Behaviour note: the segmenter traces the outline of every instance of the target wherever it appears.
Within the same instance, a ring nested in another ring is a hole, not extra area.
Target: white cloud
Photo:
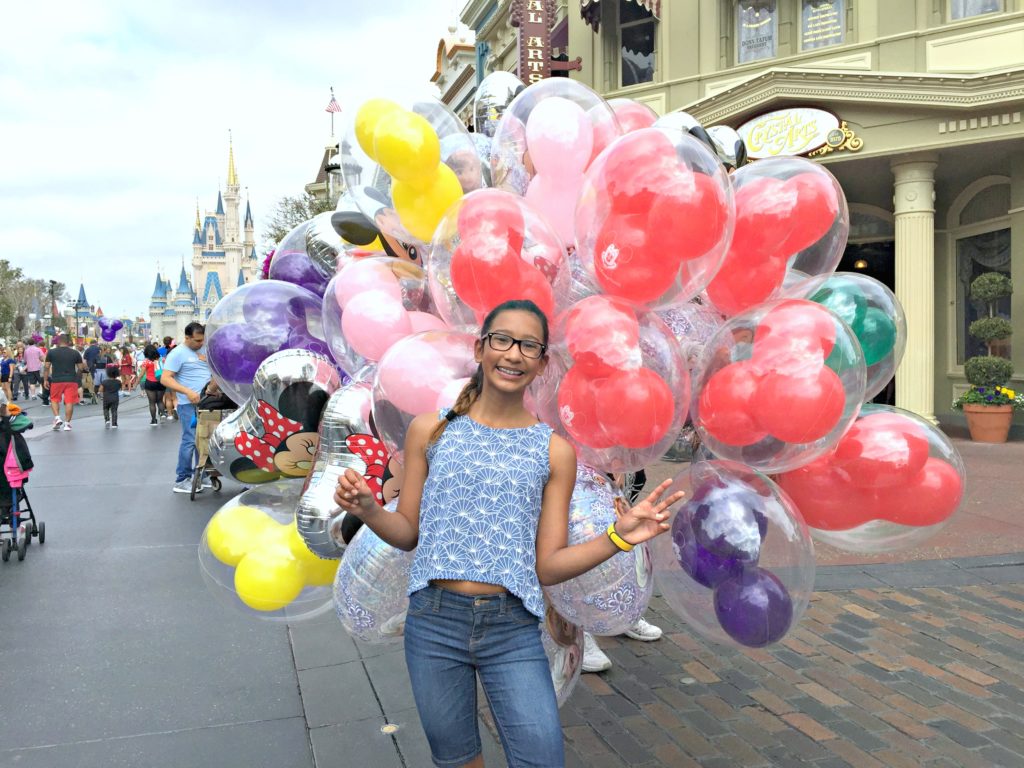
[[[82,280],[90,300],[108,312],[146,313],[158,261],[176,282],[182,256],[189,261],[196,196],[202,209],[213,208],[227,172],[227,130],[232,129],[239,179],[250,194],[258,233],[275,200],[298,193],[315,175],[329,130],[329,115],[323,111],[332,85],[342,109],[351,110],[365,97],[427,88],[441,34],[454,16],[454,3],[416,0],[341,0],[330,4],[303,0],[286,4],[262,0],[216,3],[106,0],[88,3],[20,3],[4,10],[5,41],[0,50],[0,243],[6,244],[2,255],[34,277],[64,281],[74,293]]]

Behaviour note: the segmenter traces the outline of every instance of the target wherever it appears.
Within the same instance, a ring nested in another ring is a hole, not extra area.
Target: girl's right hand
[[[363,476],[349,467],[339,478],[334,497],[335,503],[343,510],[360,518],[370,515],[378,507],[376,497],[367,484]]]

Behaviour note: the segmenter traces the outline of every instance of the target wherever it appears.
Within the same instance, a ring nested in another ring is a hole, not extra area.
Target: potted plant
[[[1007,440],[1014,409],[1024,409],[1024,394],[1018,395],[1006,386],[1014,373],[1012,361],[993,354],[993,347],[1011,336],[1012,326],[1008,319],[996,316],[996,302],[1012,294],[1012,283],[1007,275],[990,271],[977,277],[970,285],[970,299],[986,303],[988,314],[972,322],[967,332],[985,344],[989,354],[968,359],[965,364],[965,375],[972,388],[953,403],[953,407],[964,411],[972,441],[999,443]]]

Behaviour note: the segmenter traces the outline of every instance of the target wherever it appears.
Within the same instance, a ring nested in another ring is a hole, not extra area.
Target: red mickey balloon
[[[596,388],[597,411],[607,438],[612,444],[635,449],[645,448],[654,445],[665,436],[673,421],[674,405],[672,393],[664,379],[655,371],[645,368],[634,370],[618,371],[599,383]]]
[[[754,444],[767,437],[767,432],[758,426],[753,411],[753,402],[760,384],[760,377],[755,368],[746,360],[727,365],[713,374],[707,381],[700,395],[698,407],[699,422],[713,438],[727,445],[742,446]]]
[[[604,378],[619,370],[640,367],[641,355],[639,346],[640,326],[635,312],[626,304],[603,296],[592,296],[579,301],[567,312],[564,322],[566,344],[576,367],[590,378]]]
[[[652,204],[647,221],[647,246],[670,263],[675,259],[686,261],[703,256],[721,240],[726,227],[728,215],[725,193],[712,177],[701,173],[690,172],[680,164],[680,176],[676,184],[665,189]]]
[[[929,445],[928,438],[922,427],[911,419],[899,414],[881,412],[864,416],[854,423],[838,443],[833,456],[833,463],[850,475],[857,478],[859,485],[866,488],[887,488],[893,486],[907,486],[921,472],[929,458]]]
[[[500,240],[489,238],[485,240],[465,239],[456,249],[452,256],[450,271],[453,288],[458,296],[473,309],[487,311],[505,299],[503,290],[506,286],[519,284],[521,271],[524,265],[518,253]]]
[[[607,201],[613,214],[647,215],[653,203],[678,172],[680,166],[672,141],[658,129],[643,129],[618,139],[605,155],[601,176]]]
[[[671,286],[678,274],[679,260],[671,251],[660,252],[649,245],[646,216],[611,214],[600,225],[594,248],[594,268],[598,283],[607,294],[624,298],[639,304],[654,300],[663,295]]]
[[[874,489],[869,498],[868,508],[874,508],[878,517],[900,525],[915,526],[929,526],[943,522],[959,507],[964,491],[960,475],[952,465],[940,458],[928,457],[919,473],[907,485]]]
[[[764,359],[774,358],[783,364],[794,363],[798,360],[809,359],[820,366],[832,351],[836,340],[836,324],[830,312],[820,305],[809,301],[793,300],[780,303],[765,314],[756,328],[754,343],[754,356]]]
[[[846,398],[842,381],[832,369],[822,365],[817,372],[809,372],[799,376],[789,376],[776,372],[770,372],[764,375],[753,402],[755,419],[758,426],[778,439],[788,443],[799,444],[811,443],[828,435],[840,421],[846,404]]]
[[[818,171],[797,174],[784,182],[788,191],[796,192],[796,204],[792,214],[793,226],[788,236],[781,244],[779,252],[785,255],[794,254],[812,245],[823,237],[833,225],[840,209],[839,194],[830,176],[826,173]]]
[[[602,449],[611,447],[616,443],[607,436],[602,428],[601,417],[597,400],[597,389],[604,379],[592,379],[578,366],[574,365],[569,369],[559,385],[558,396],[558,412],[560,421],[574,441],[593,448]]]
[[[872,518],[867,516],[867,498],[856,485],[849,474],[834,466],[827,454],[802,467],[778,475],[776,479],[779,485],[793,500],[808,526],[822,530],[845,530],[856,527]]]
[[[472,240],[483,243],[496,241],[517,254],[521,251],[524,239],[525,223],[518,198],[507,192],[494,189],[484,189],[473,193],[465,197],[458,213],[457,224],[459,235],[463,241]]]

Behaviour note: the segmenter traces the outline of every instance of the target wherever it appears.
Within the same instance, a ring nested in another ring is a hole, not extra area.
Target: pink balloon
[[[415,333],[432,330],[447,330],[448,326],[439,318],[429,313],[420,311],[410,311],[408,313],[412,328],[412,332]]]
[[[526,128],[527,148],[537,173],[550,175],[569,174],[582,174],[590,158],[594,139],[592,126],[585,111],[576,103],[565,98],[552,96],[538,103],[530,113]]]
[[[412,323],[400,300],[383,291],[370,290],[348,298],[342,317],[342,332],[351,347],[359,354],[369,360],[378,361],[391,345],[413,332]]]
[[[450,408],[454,405],[466,384],[471,380],[468,376],[460,379],[453,380],[442,389],[435,406],[438,410]]]
[[[378,259],[355,260],[342,270],[335,285],[335,293],[339,306],[344,310],[352,298],[364,292],[375,291],[384,293],[400,302],[402,298],[402,292],[396,275],[387,264]]]
[[[649,106],[628,98],[617,98],[609,100],[608,105],[612,107],[623,133],[627,133],[644,128],[652,127],[658,118],[657,113]]]
[[[411,340],[403,346],[401,356],[394,356],[379,368],[380,388],[387,392],[387,398],[398,410],[411,415],[417,415],[435,410],[441,393],[453,380],[447,375],[448,367],[441,353],[429,344]]]
[[[583,184],[583,174],[579,172],[565,172],[547,175],[539,173],[530,181],[525,197],[526,201],[542,215],[558,236],[563,246],[572,245],[574,238],[574,219],[576,202]]]

